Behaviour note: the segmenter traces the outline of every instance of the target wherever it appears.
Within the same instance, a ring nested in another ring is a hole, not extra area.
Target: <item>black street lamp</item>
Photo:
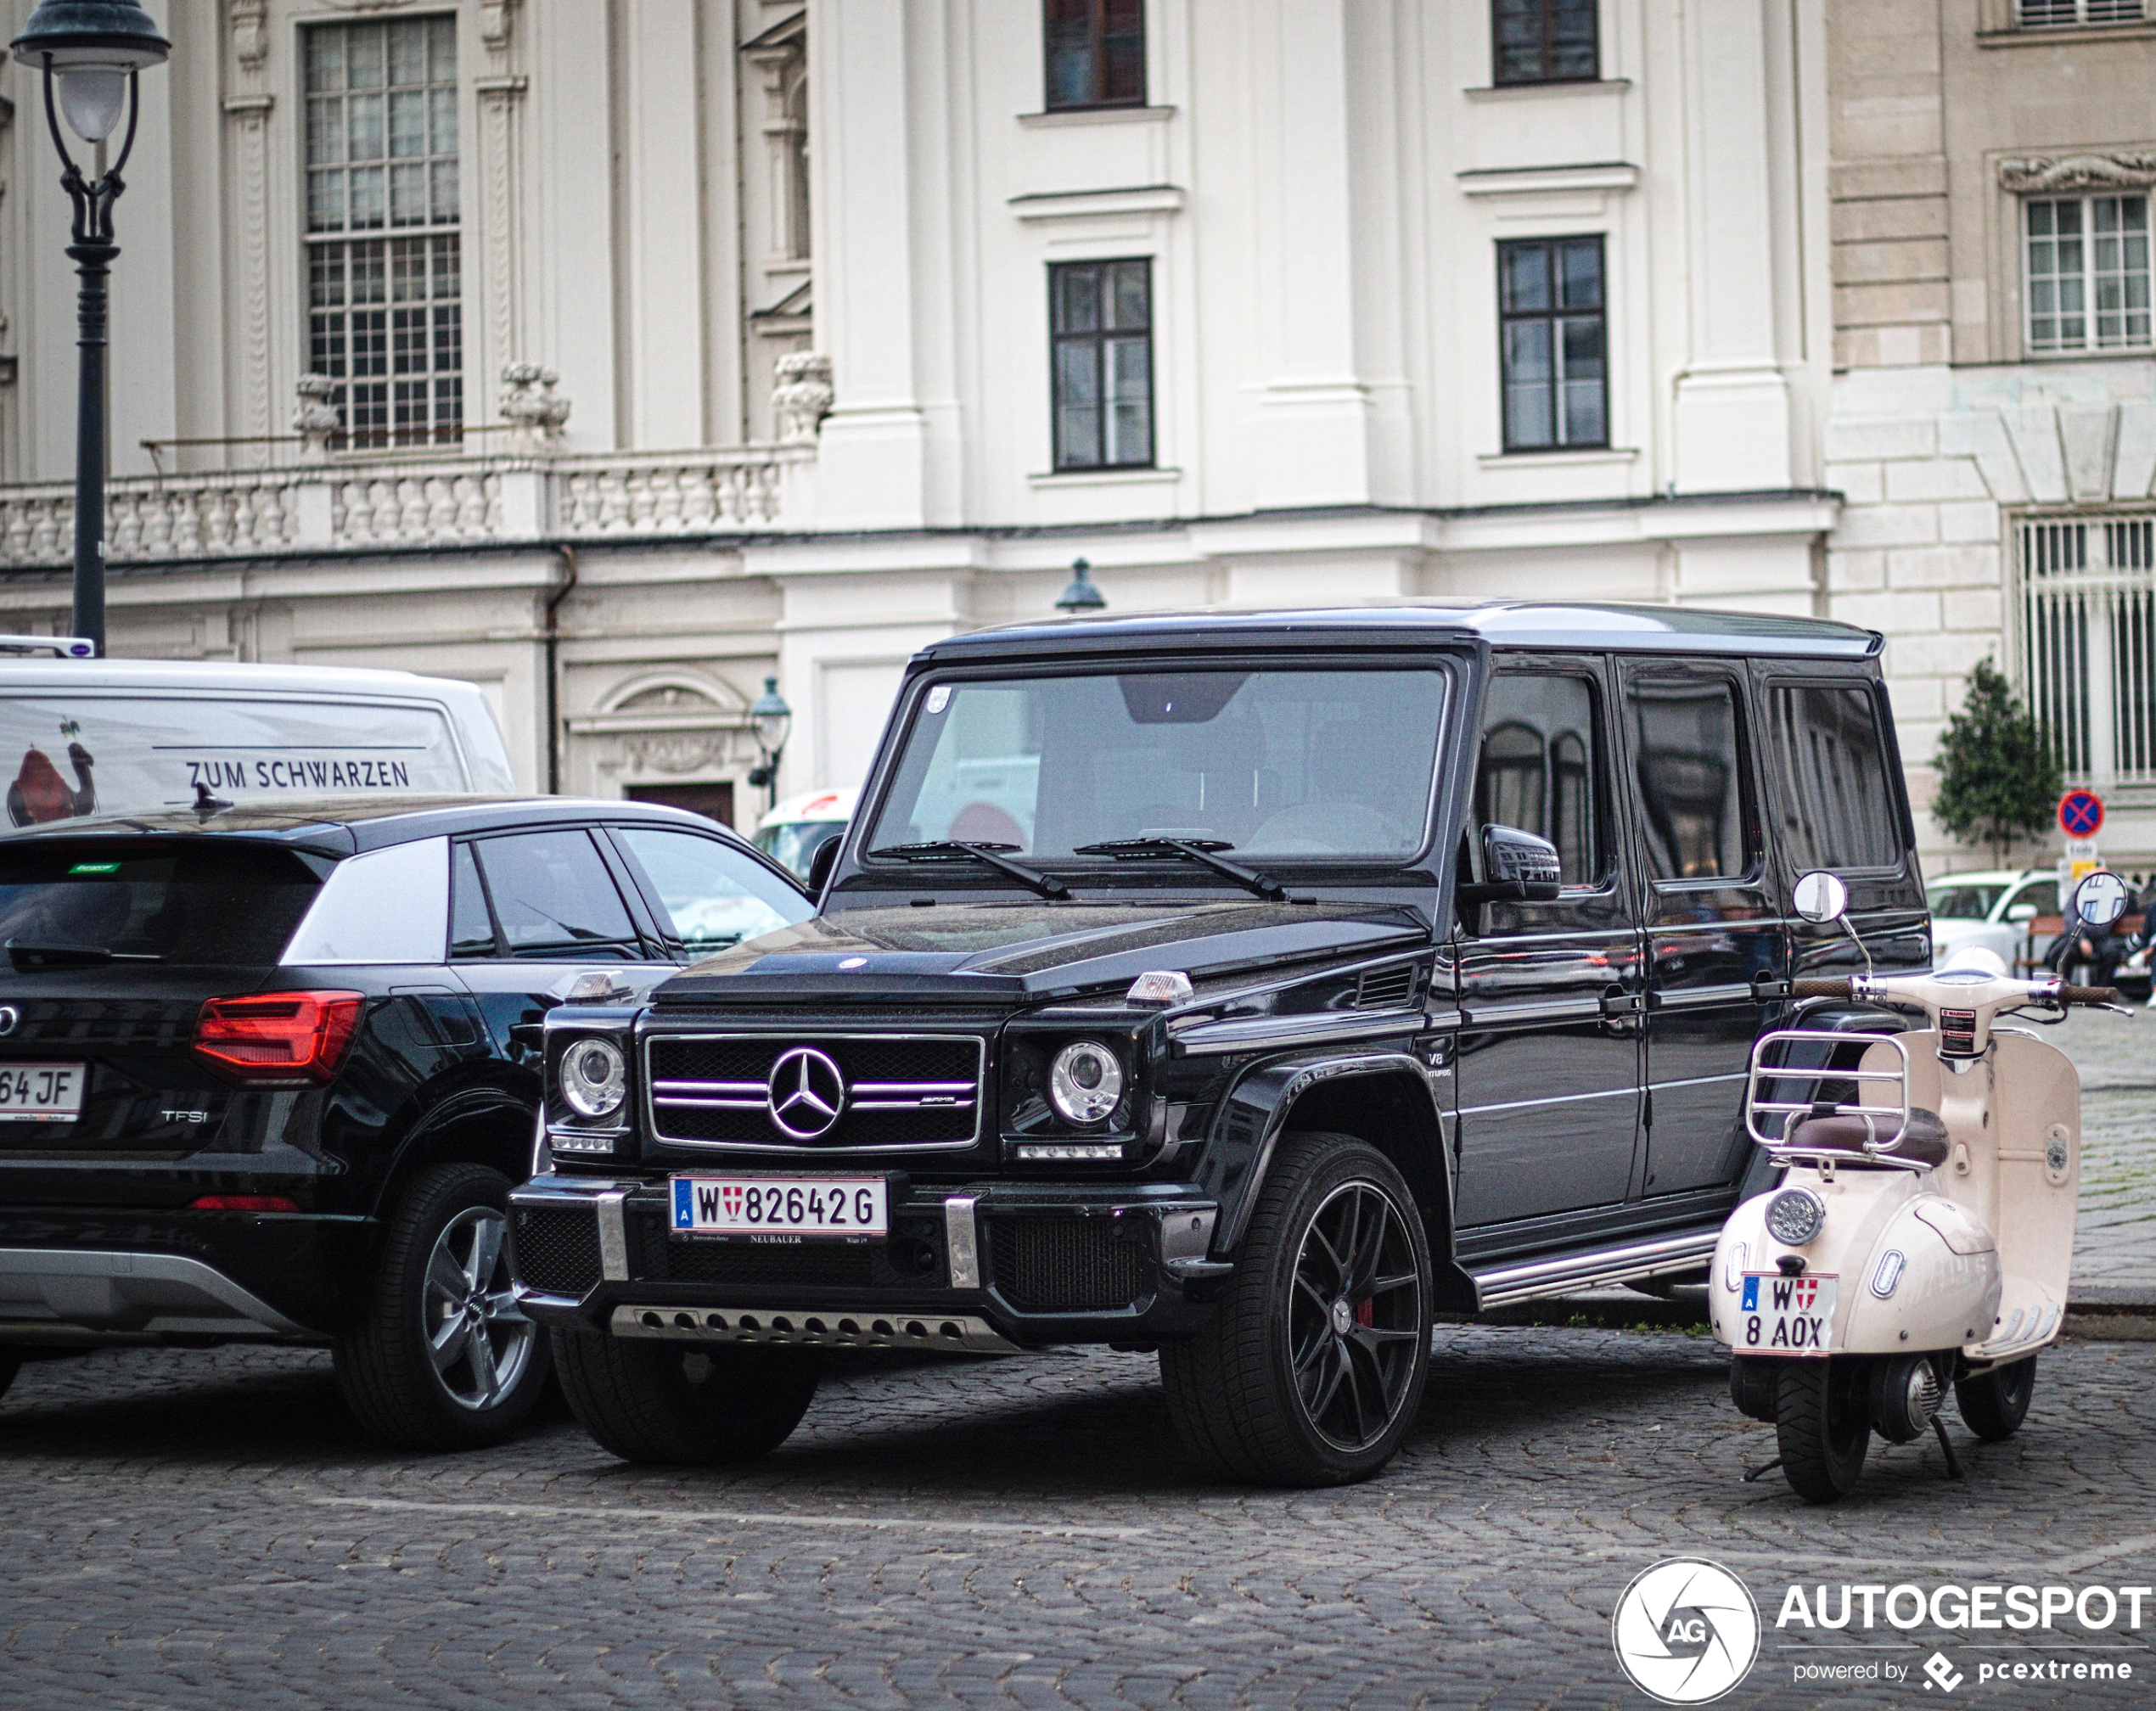
[[[63,165],[62,183],[73,202],[72,242],[65,253],[78,265],[79,371],[72,632],[105,653],[104,597],[105,352],[108,272],[119,250],[113,242],[112,206],[125,188],[121,172],[132,150],[139,110],[138,70],[166,61],[171,46],[137,0],[41,0],[11,48],[21,63],[42,69],[48,124]],[[81,142],[100,149],[125,112],[127,129],[117,159],[94,182],[87,179],[61,137],[59,115]]]
[[[1090,563],[1082,556],[1072,561],[1073,577],[1055,603],[1057,609],[1073,616],[1099,612],[1106,608],[1107,603],[1100,590],[1090,581]]]
[[[790,726],[791,707],[778,693],[777,676],[766,677],[764,692],[749,709],[754,735],[763,756],[763,763],[747,775],[751,787],[764,787],[767,793],[766,810],[776,807],[778,766]]]

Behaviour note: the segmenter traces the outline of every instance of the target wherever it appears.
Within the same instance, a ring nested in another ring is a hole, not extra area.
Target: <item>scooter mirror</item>
[[[1839,919],[1846,911],[1848,900],[1846,887],[1836,874],[1822,870],[1816,870],[1801,876],[1794,890],[1793,903],[1797,916],[1811,923],[1822,924]]]
[[[2072,910],[2083,923],[2099,929],[2108,929],[2126,912],[2131,899],[2127,884],[2116,872],[2099,869],[2086,875],[2075,888],[2072,900]]]

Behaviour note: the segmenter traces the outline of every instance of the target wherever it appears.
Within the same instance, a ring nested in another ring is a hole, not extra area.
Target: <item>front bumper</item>
[[[599,1180],[556,1175],[536,1177],[511,1194],[511,1250],[519,1301],[536,1320],[641,1337],[983,1350],[1064,1343],[1148,1344],[1190,1334],[1205,1321],[1213,1290],[1232,1267],[1208,1259],[1218,1204],[1189,1185],[918,1184],[892,1177],[889,1236],[859,1244],[814,1240],[778,1245],[671,1234],[668,1180]]]

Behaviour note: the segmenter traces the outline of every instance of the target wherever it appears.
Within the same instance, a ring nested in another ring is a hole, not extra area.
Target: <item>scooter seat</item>
[[[1940,1117],[1927,1109],[1912,1108],[1907,1124],[1859,1115],[1809,1117],[1795,1125],[1786,1143],[1795,1149],[1840,1152],[1861,1156],[1881,1153],[1932,1169],[1946,1163],[1950,1150],[1948,1133]]]

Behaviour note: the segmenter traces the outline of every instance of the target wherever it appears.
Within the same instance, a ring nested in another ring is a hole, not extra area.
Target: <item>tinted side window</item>
[[[1734,684],[1721,679],[1640,677],[1628,686],[1629,710],[1649,871],[1659,880],[1741,878],[1749,870],[1750,849]]]
[[[641,951],[631,919],[599,853],[585,831],[547,831],[489,839],[474,845],[510,955],[558,954],[577,957],[597,954],[635,957]]]
[[[693,954],[715,951],[805,918],[812,912],[807,901],[751,860],[712,839],[648,827],[619,827],[615,834],[642,871],[650,892],[660,903],[673,937]]]
[[[1603,750],[1597,740],[1592,685],[1584,677],[1556,673],[1505,672],[1494,676],[1488,692],[1476,787],[1475,810],[1478,823],[1510,825],[1548,839],[1558,850],[1564,884],[1592,887],[1605,873],[1601,830]]]
[[[497,951],[494,926],[472,846],[463,843],[453,846],[452,877],[451,956],[457,957],[492,956]]]
[[[1896,867],[1901,859],[1900,822],[1886,773],[1884,746],[1873,695],[1861,686],[1776,685],[1768,693],[1770,761],[1780,803],[1780,838],[1793,872],[1879,868]]]

